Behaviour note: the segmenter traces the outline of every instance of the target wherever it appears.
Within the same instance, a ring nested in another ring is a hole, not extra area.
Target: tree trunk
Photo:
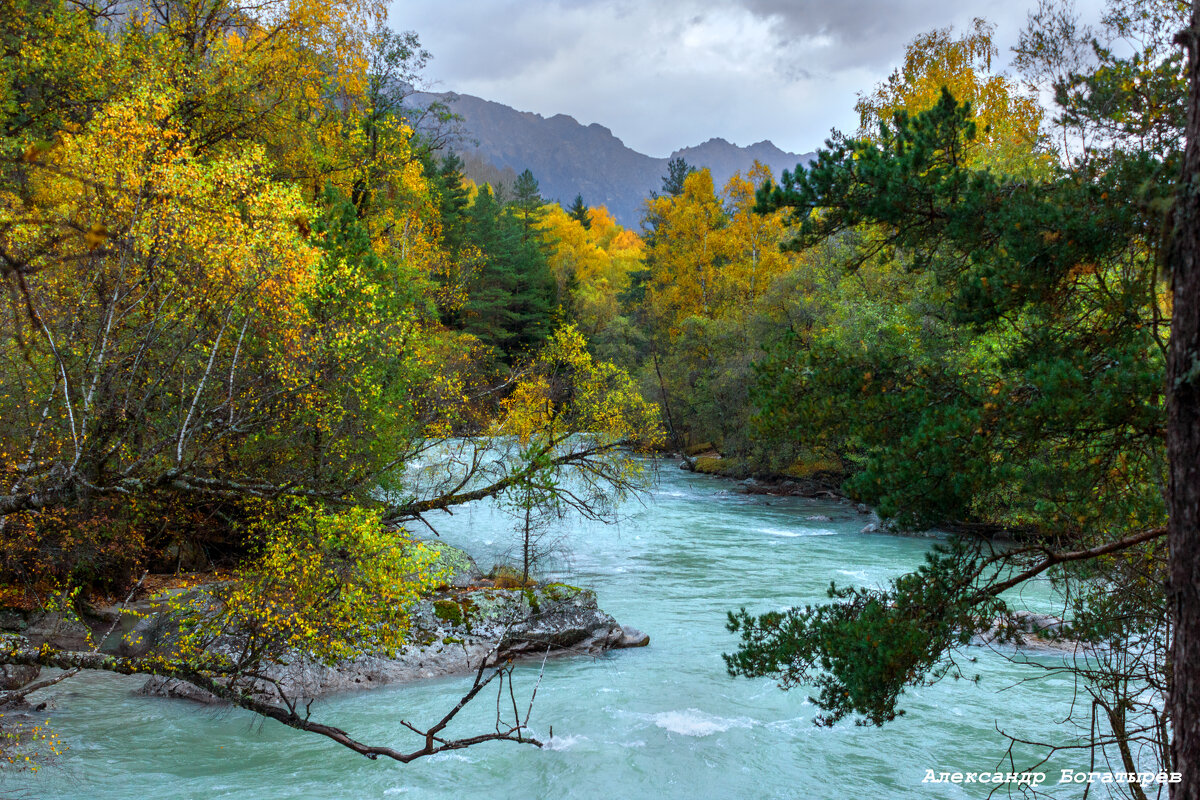
[[[1182,782],[1171,786],[1172,800],[1200,800],[1200,0],[1194,0],[1190,27],[1177,38],[1188,50],[1187,77],[1189,86],[1186,137],[1182,176],[1175,208],[1175,222],[1169,262],[1173,284],[1173,308],[1168,369],[1168,452],[1170,464],[1169,532],[1170,564],[1169,589],[1173,612],[1172,681],[1168,703],[1174,729],[1171,770],[1182,774]]]

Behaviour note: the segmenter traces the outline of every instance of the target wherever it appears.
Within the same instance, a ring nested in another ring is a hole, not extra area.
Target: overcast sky
[[[869,90],[901,62],[906,43],[919,33],[949,24],[962,31],[978,15],[996,24],[996,40],[1005,64],[1034,0],[622,0],[391,0],[390,24],[396,30],[415,30],[434,57],[426,73],[435,90],[471,94],[546,116],[567,113],[583,124],[601,123],[633,149],[658,157],[717,136],[744,146],[767,138],[788,152],[806,152],[818,148],[832,127],[851,132],[858,124],[853,108],[857,93]],[[1078,0],[1085,17],[1096,18],[1103,0]]]

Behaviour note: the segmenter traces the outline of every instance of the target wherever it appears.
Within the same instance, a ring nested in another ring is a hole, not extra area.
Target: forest
[[[830,585],[827,602],[773,612],[732,611],[728,672],[814,693],[821,724],[885,725],[903,714],[908,691],[969,673],[957,654],[996,620],[1011,620],[1010,590],[1047,576],[1070,605],[1069,637],[1092,655],[1074,667],[1094,725],[1085,747],[1111,754],[1126,770],[1182,773],[1170,796],[1200,798],[1200,676],[1188,665],[1200,656],[1200,344],[1195,177],[1200,164],[1195,11],[1179,0],[1113,0],[1097,28],[1082,27],[1068,2],[1045,0],[1030,16],[1006,73],[989,22],[917,36],[891,77],[857,99],[859,130],[833,134],[812,162],[776,176],[759,163],[718,187],[704,166],[673,160],[636,231],[619,226],[603,205],[545,199],[528,169],[507,187],[467,179],[452,107],[412,103],[431,54],[372,0],[142,0],[2,0],[0,87],[0,607],[77,614],[122,599],[150,576],[205,573],[215,584],[203,603],[178,608],[191,630],[170,656],[142,658],[6,644],[0,663],[180,677],[256,714],[331,738],[365,755],[407,760],[492,739],[528,739],[521,726],[472,739],[429,739],[411,755],[374,749],[310,720],[303,706],[268,706],[246,689],[264,664],[297,655],[328,664],[403,647],[411,603],[444,582],[422,537],[458,506],[487,498],[525,510],[601,519],[654,481],[647,457],[673,454],[694,472],[761,481],[873,507],[891,531],[948,530],[919,569],[878,587]],[[250,633],[240,655],[211,648],[231,626]],[[4,746],[10,761],[39,741],[15,735]]]

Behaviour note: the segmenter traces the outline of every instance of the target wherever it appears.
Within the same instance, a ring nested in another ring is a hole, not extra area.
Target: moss
[[[540,613],[540,604],[537,593],[532,588],[524,588],[523,593],[526,601],[532,613],[536,614]]]
[[[451,644],[462,644],[464,640],[462,638],[450,636],[442,638],[442,644],[448,645]]]
[[[742,477],[747,468],[745,462],[739,459],[724,458],[709,456],[700,456],[695,459],[694,470],[699,473],[731,477]]]
[[[473,619],[486,622],[495,619],[511,607],[511,598],[509,592],[492,589],[479,589],[473,591],[460,599],[461,606],[468,615],[468,623]]]
[[[465,617],[462,606],[458,602],[448,599],[434,601],[433,608],[434,615],[438,618],[448,622],[452,625],[462,625],[465,621]]]
[[[441,574],[447,582],[458,576],[472,573],[476,570],[476,566],[470,557],[465,551],[442,542],[426,541],[422,543],[429,549],[436,553],[436,559],[429,570],[435,574]]]
[[[683,451],[686,456],[697,456],[716,450],[712,442],[704,442],[699,444],[687,447]]]
[[[819,475],[840,474],[844,473],[845,467],[839,458],[834,453],[818,448],[810,450],[804,450],[794,462],[782,472],[788,477],[800,479],[810,479]]]
[[[576,596],[581,592],[581,588],[558,582],[545,585],[542,590],[543,594],[552,601],[559,602],[571,599]]]

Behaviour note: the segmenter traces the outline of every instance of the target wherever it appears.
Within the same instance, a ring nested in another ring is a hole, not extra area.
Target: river
[[[823,599],[828,582],[874,584],[919,565],[932,539],[859,533],[869,519],[836,502],[737,494],[729,481],[681,472],[667,462],[651,495],[627,505],[625,520],[612,526],[567,521],[561,531],[568,554],[557,567],[567,581],[596,589],[602,609],[651,635],[650,647],[548,662],[530,721],[539,737],[555,732],[546,750],[500,742],[404,764],[368,761],[321,738],[260,721],[246,712],[134,696],[141,679],[96,674],[54,687],[55,708],[45,713],[70,750],[36,775],[4,775],[0,793],[5,798],[116,800],[143,797],[248,800],[398,798],[578,798],[680,800],[711,798],[975,797],[987,794],[982,787],[922,783],[927,771],[1009,770],[1001,728],[1027,738],[1062,741],[1073,731],[1060,724],[1070,710],[1074,686],[1063,676],[1021,681],[1040,672],[981,646],[969,650],[968,674],[981,676],[978,684],[951,680],[907,694],[905,716],[880,730],[844,723],[830,729],[813,726],[814,709],[803,691],[781,692],[771,680],[730,679],[720,656],[735,644],[724,626],[726,611],[743,606],[759,612]],[[417,747],[395,720],[429,723],[440,717],[464,691],[469,679],[455,678],[333,697],[314,705],[314,715],[368,742]],[[434,521],[445,540],[470,550],[484,567],[514,543],[510,520],[486,504]],[[465,717],[458,734],[493,721],[494,694]],[[537,678],[538,664],[521,666],[518,683],[527,693]],[[1033,750],[1018,749],[1017,767],[1030,766]],[[1055,767],[1087,767],[1067,760]]]

